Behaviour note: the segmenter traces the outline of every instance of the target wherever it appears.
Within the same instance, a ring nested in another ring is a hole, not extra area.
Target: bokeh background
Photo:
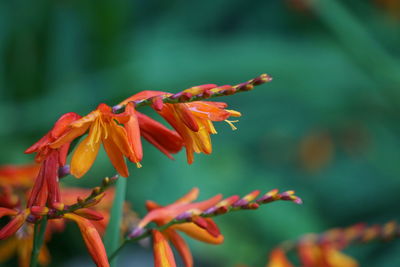
[[[235,213],[215,219],[225,236],[225,244],[216,247],[190,240],[197,266],[212,267],[245,264],[249,266],[263,266],[272,247],[287,239],[294,239],[305,233],[323,231],[329,228],[361,222],[376,223],[399,219],[400,165],[399,113],[400,87],[400,2],[396,0],[313,0],[251,1],[229,0],[199,1],[130,1],[120,0],[74,1],[0,1],[0,164],[20,164],[32,162],[33,156],[21,153],[45,133],[62,113],[73,111],[85,115],[102,102],[112,105],[141,90],[163,90],[174,92],[203,83],[234,84],[247,80],[265,72],[273,76],[274,81],[251,92],[224,98],[232,108],[244,113],[234,132],[224,122],[216,125],[219,134],[213,137],[214,151],[212,155],[197,155],[193,165],[187,166],[183,152],[173,162],[146,143],[142,169],[136,169],[132,164],[128,199],[139,214],[144,215],[144,201],[150,198],[166,205],[197,185],[201,191],[201,200],[218,193],[243,195],[255,189],[295,189],[305,202],[303,206],[283,202],[266,206],[256,211]],[[53,258],[51,266],[90,266],[90,261],[76,226],[70,225],[65,234],[57,234],[49,244]],[[358,259],[362,266],[400,266],[400,242],[351,247],[347,252]],[[114,175],[113,168],[103,153],[96,161],[94,167],[84,179],[65,178],[63,183],[88,187],[96,185],[101,177]],[[152,266],[151,250],[134,245],[125,249],[120,262],[122,266]],[[12,266],[15,260],[3,265]]]

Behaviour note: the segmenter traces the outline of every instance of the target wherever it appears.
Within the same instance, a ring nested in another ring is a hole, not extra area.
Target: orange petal
[[[130,161],[137,162],[141,161],[143,157],[143,153],[140,135],[140,130],[138,118],[136,115],[136,112],[133,104],[132,103],[128,103],[125,110],[126,113],[129,114],[130,118],[128,122],[124,124],[126,131],[128,139],[128,141],[134,154],[134,157],[130,159],[132,160]]]
[[[50,133],[52,138],[57,138],[63,134],[67,130],[71,123],[81,118],[82,117],[78,114],[73,112],[69,112],[69,113],[64,114],[58,119]]]
[[[188,105],[190,111],[196,116],[200,118],[206,119],[214,121],[222,121],[226,119],[230,116],[229,112],[214,105],[210,104],[211,102],[195,101],[197,102],[192,102],[187,104],[187,107]]]
[[[91,167],[93,165],[94,161],[96,158],[100,146],[100,142],[97,142],[92,145],[90,145],[90,133],[78,146],[75,151],[72,157],[71,162],[71,174],[78,178],[82,177]]]
[[[283,250],[279,248],[277,248],[272,251],[269,257],[269,261],[266,267],[293,267],[295,266],[291,264],[287,258]]]
[[[164,207],[160,205],[153,201],[147,200],[145,206],[146,204],[146,207],[147,211],[151,211],[155,209],[161,208]]]
[[[154,263],[155,267],[176,267],[176,265],[172,250],[170,246],[165,238],[162,233],[156,230],[152,230],[153,242]]]
[[[183,145],[183,141],[181,137],[178,133],[174,131],[169,129],[160,123],[143,114],[139,112],[136,112],[139,123],[141,135],[149,142],[155,146],[165,154],[170,157],[170,153],[176,153],[180,151]]]
[[[195,132],[197,132],[199,130],[199,126],[194,116],[188,107],[187,104],[165,104],[168,105],[173,105],[173,109],[175,112],[176,119],[180,120],[181,121],[191,130]]]
[[[118,147],[114,142],[114,140],[110,137],[104,140],[103,141],[103,145],[106,152],[112,164],[120,175],[124,177],[128,177],[129,175],[128,169],[123,154]]]
[[[168,238],[177,250],[181,257],[183,261],[185,267],[192,267],[193,265],[193,258],[189,248],[187,244],[183,238],[175,231],[171,229],[168,229],[164,232],[167,234]]]
[[[223,235],[219,235],[216,237],[212,235],[206,230],[201,228],[195,224],[193,223],[185,223],[181,224],[177,224],[171,227],[172,228],[183,232],[189,236],[195,239],[206,243],[213,244],[220,244],[222,243],[224,239]]]
[[[106,252],[100,236],[96,229],[90,221],[77,215],[71,214],[65,214],[64,217],[71,220],[75,221],[77,223],[80,230],[86,246],[92,258],[98,267],[108,267],[109,265]]]
[[[52,148],[58,148],[66,144],[71,142],[78,137],[84,134],[89,128],[91,124],[91,122],[88,122],[83,124],[79,127],[73,127],[67,132],[49,145]]]
[[[174,202],[175,203],[180,203],[184,204],[189,203],[197,199],[199,194],[199,189],[195,187],[196,188],[193,188],[185,195],[179,199]]]

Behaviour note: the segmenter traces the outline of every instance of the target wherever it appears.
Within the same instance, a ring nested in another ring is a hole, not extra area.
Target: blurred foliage
[[[399,219],[398,209],[400,182],[400,127],[398,123],[400,95],[400,44],[400,8],[396,0],[323,0],[250,1],[218,0],[208,3],[200,1],[54,1],[30,1],[17,0],[0,2],[0,156],[0,163],[28,163],[33,158],[22,153],[28,146],[41,137],[61,114],[71,111],[86,114],[102,102],[113,104],[141,90],[164,90],[173,92],[202,83],[235,84],[267,71],[275,80],[251,92],[222,99],[244,114],[235,133],[224,123],[217,124],[218,135],[214,136],[214,153],[208,156],[198,155],[193,166],[187,166],[183,152],[172,162],[146,143],[142,170],[131,167],[129,182],[129,199],[140,214],[144,214],[144,200],[151,199],[167,204],[195,186],[200,187],[202,199],[218,193],[243,195],[254,189],[295,189],[306,203],[301,207],[287,203],[275,203],[256,212],[238,213],[216,219],[225,237],[225,243],[218,247],[191,242],[198,266],[232,266],[240,262],[253,266],[263,266],[268,251],[283,240],[293,239],[307,232],[320,232],[335,226],[345,226],[362,221],[371,223]],[[50,245],[53,256],[52,266],[85,266],[90,261],[75,228],[70,226],[67,233],[54,237]],[[399,241],[388,244],[363,248],[352,248],[349,252],[360,260],[362,266],[394,266],[400,264]],[[65,178],[65,183],[83,186],[95,185],[101,177],[113,175],[114,171],[104,154],[97,159],[94,169],[83,179]],[[126,249],[121,260],[122,266],[152,266],[151,251],[135,246]]]

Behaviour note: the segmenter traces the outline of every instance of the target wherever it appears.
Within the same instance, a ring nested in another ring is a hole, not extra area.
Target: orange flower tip
[[[141,227],[137,227],[135,228],[134,228],[128,236],[128,238],[129,238],[133,239],[138,237],[144,234],[145,233],[145,229]]]
[[[142,167],[141,163],[137,162],[136,163],[136,167],[138,168],[142,168]]]
[[[36,216],[40,216],[47,215],[49,211],[50,210],[46,207],[42,206],[32,206],[31,208],[30,206],[30,211],[32,215]]]
[[[70,173],[70,167],[69,165],[65,165],[61,167],[58,170],[58,174],[59,178],[62,178],[69,175]]]

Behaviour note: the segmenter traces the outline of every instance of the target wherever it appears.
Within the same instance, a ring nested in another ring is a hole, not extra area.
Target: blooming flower
[[[137,137],[139,133],[138,121],[134,115],[134,109],[133,105],[128,105],[125,113],[121,114],[114,114],[109,106],[105,104],[100,104],[96,109],[84,117],[70,124],[69,129],[66,133],[51,144],[51,148],[58,148],[80,136],[89,130],[89,134],[80,142],[73,155],[71,161],[71,174],[79,178],[83,176],[91,167],[98,153],[101,142],[107,154],[118,173],[125,177],[130,176],[124,158],[125,155],[129,160],[138,164],[141,159],[141,145],[140,141]],[[124,124],[124,127],[120,125],[118,124]]]
[[[154,102],[153,106],[158,113],[176,130],[183,140],[186,150],[187,158],[189,165],[194,161],[193,152],[209,154],[212,152],[212,148],[210,134],[216,134],[217,132],[213,125],[212,121],[226,121],[235,131],[236,127],[231,122],[237,122],[228,120],[229,117],[238,117],[242,115],[239,112],[226,109],[227,104],[222,102],[197,101],[186,103],[178,103],[174,104],[168,103],[164,103],[160,100],[166,96],[170,96],[173,94],[157,91],[143,91],[121,102],[119,106],[125,105],[131,101],[135,101],[152,98]],[[200,91],[214,87],[216,85],[205,85],[191,88],[182,92],[183,96],[187,95],[191,95]]]
[[[200,241],[212,244],[219,244],[223,242],[223,237],[220,233],[218,228],[212,219],[195,216],[215,205],[221,200],[222,196],[218,195],[205,201],[192,203],[197,197],[199,192],[196,187],[187,194],[172,204],[164,207],[152,201],[147,201],[146,206],[149,212],[139,223],[137,228],[131,233],[131,237],[135,237],[142,232],[145,226],[151,222],[155,222],[158,226],[162,226],[170,222],[178,216],[187,212],[191,212],[191,222],[173,225],[162,231],[152,230],[155,267],[168,266],[175,266],[175,261],[170,248],[169,241],[173,244],[182,258],[186,267],[193,266],[193,260],[189,248],[184,240],[177,232],[183,232],[189,236]]]

